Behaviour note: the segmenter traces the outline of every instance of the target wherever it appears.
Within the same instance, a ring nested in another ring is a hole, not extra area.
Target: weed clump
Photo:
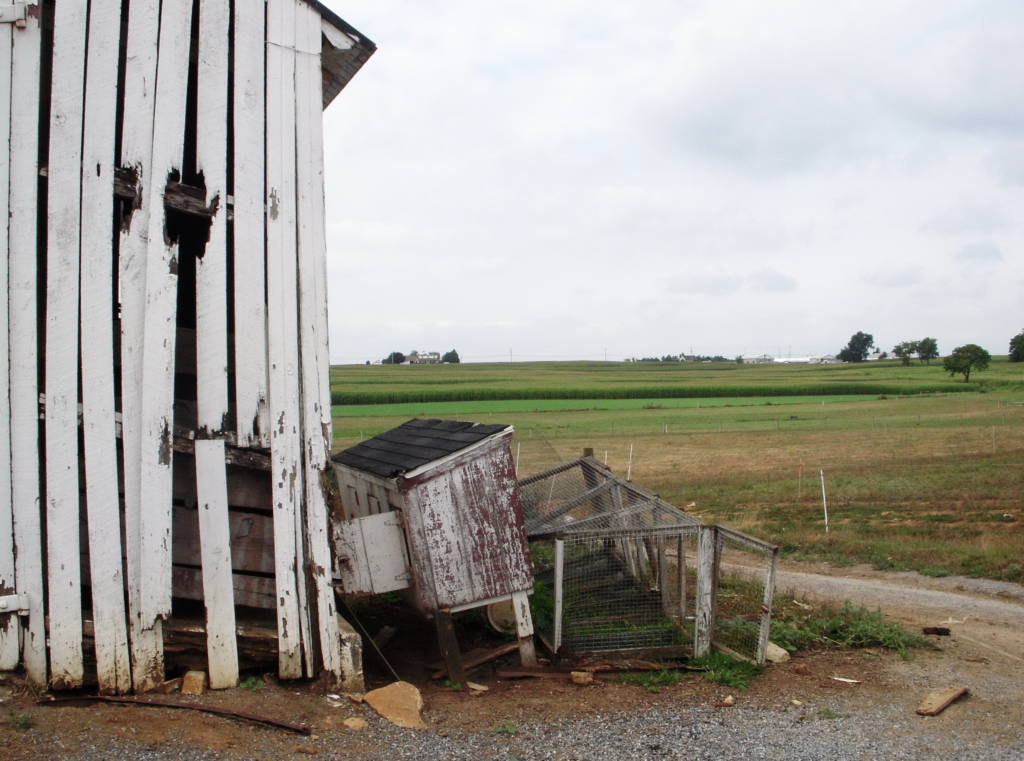
[[[934,644],[922,637],[911,634],[899,624],[885,620],[881,611],[854,606],[847,602],[840,608],[829,606],[814,610],[802,616],[792,616],[783,605],[777,612],[771,628],[771,640],[788,651],[817,648],[828,649],[834,648],[848,649],[880,647],[892,650],[907,658],[911,648],[935,648]]]

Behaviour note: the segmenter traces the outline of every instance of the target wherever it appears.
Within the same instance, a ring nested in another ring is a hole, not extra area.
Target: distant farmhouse
[[[412,351],[407,358],[408,364],[441,364],[441,356],[439,352],[424,352]]]

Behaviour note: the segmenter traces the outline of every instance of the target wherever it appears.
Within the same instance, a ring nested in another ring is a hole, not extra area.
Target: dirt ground
[[[688,674],[681,683],[652,693],[641,687],[622,683],[616,674],[599,675],[596,684],[582,687],[560,679],[499,680],[494,668],[515,663],[515,657],[479,668],[470,678],[490,688],[477,695],[428,678],[428,663],[434,659],[431,628],[403,624],[386,652],[403,678],[421,687],[429,731],[444,735],[635,711],[661,705],[714,706],[731,692],[742,707],[814,718],[832,710],[849,716],[882,703],[900,706],[909,716],[931,688],[966,685],[972,693],[937,717],[920,719],[921,732],[941,731],[943,727],[996,739],[1018,740],[1024,724],[1024,586],[952,577],[942,579],[880,572],[865,568],[841,569],[785,563],[779,575],[779,589],[794,591],[798,597],[852,602],[880,608],[913,630],[941,624],[953,630],[950,637],[933,637],[940,651],[916,651],[909,660],[881,649],[799,654],[787,663],[769,667],[749,689],[738,690],[707,683],[697,674]],[[225,759],[260,757],[304,760],[327,752],[355,758],[379,748],[380,720],[366,704],[328,698],[318,684],[278,684],[269,675],[264,686],[208,693],[200,698],[169,697],[177,701],[221,706],[308,726],[313,735],[303,736],[196,712],[106,704],[46,707],[13,675],[0,682],[0,760],[37,757],[59,757],[123,738],[143,747],[203,748]],[[382,686],[393,679],[373,655],[366,655],[369,687]],[[358,716],[367,720],[369,727],[359,732],[344,727],[344,719]],[[467,638],[484,638],[482,631],[470,630]],[[832,678],[857,679],[856,684]]]

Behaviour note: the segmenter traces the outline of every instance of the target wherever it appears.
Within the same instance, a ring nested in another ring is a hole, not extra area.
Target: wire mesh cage
[[[519,481],[520,497],[535,567],[534,617],[536,629],[557,649],[564,647],[575,653],[607,653],[613,651],[656,651],[673,655],[703,655],[713,646],[747,659],[763,662],[768,635],[777,547],[732,530],[707,525],[634,484],[623,481],[591,458],[584,458]]]
[[[712,641],[715,647],[738,656],[760,662],[764,661],[764,651],[768,641],[777,549],[773,546],[722,527],[716,527],[714,623]]]

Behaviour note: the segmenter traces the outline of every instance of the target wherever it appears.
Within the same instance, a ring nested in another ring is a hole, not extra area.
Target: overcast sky
[[[361,362],[398,351],[456,349],[467,360],[610,359],[670,353],[781,354],[836,353],[858,329],[872,333],[882,350],[904,340],[935,336],[943,353],[969,341],[1005,355],[1009,338],[1024,327],[1024,3],[1019,0],[563,0],[494,3],[475,0],[327,0],[337,13],[376,42],[379,49],[325,114],[331,349],[333,362]]]

